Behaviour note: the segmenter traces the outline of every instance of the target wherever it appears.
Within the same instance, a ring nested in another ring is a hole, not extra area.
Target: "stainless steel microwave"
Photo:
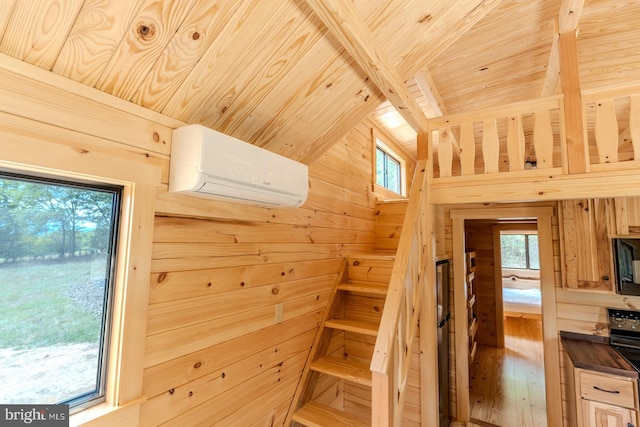
[[[616,282],[616,292],[620,294],[629,295],[640,295],[640,238],[612,238],[613,248],[613,262],[615,270]]]

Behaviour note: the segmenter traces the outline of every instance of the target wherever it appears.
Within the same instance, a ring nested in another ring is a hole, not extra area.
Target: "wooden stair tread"
[[[339,290],[354,292],[364,293],[374,295],[386,296],[388,289],[388,284],[384,284],[375,282],[357,281],[350,281],[347,283],[342,283],[337,286]]]
[[[322,373],[370,387],[372,382],[372,376],[369,365],[368,365],[338,357],[330,356],[325,356],[311,363],[310,368],[314,371]]]
[[[365,259],[370,259],[386,261],[394,261],[396,257],[395,253],[390,252],[386,253],[350,253],[344,255],[349,259],[356,259],[360,258]]]
[[[308,427],[332,427],[336,426],[355,427],[367,427],[371,425],[370,420],[365,419],[356,415],[347,413],[331,407],[314,402],[309,402],[295,412],[291,419]]]
[[[343,319],[330,319],[325,322],[325,327],[359,333],[364,335],[373,336],[377,336],[378,331],[379,327],[376,323],[359,320]]]

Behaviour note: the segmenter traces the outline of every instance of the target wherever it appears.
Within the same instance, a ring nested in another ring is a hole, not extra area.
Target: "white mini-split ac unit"
[[[308,192],[308,169],[306,165],[200,125],[188,125],[173,130],[170,168],[169,191],[194,196],[269,207],[299,207],[305,202]]]

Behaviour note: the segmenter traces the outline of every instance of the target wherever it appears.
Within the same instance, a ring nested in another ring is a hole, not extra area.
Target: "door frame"
[[[464,221],[474,219],[509,219],[536,220],[540,248],[553,248],[552,220],[554,213],[554,207],[490,207],[450,210],[452,225],[454,308],[454,319],[456,362],[456,386],[457,420],[463,422],[470,422],[468,324],[465,295],[465,238]],[[540,274],[542,309],[542,317],[547,425],[552,426],[562,426],[562,398],[561,394],[559,344],[556,309],[555,279],[553,259],[553,250],[542,250],[540,254]]]

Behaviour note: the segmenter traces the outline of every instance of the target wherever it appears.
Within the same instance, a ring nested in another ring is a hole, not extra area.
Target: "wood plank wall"
[[[334,285],[340,257],[346,252],[373,251],[374,198],[371,192],[371,129],[364,124],[355,128],[310,166],[310,195],[303,208],[272,210],[177,196],[161,191],[158,196],[153,253],[144,391],[148,399],[141,409],[141,425],[222,423],[228,425],[248,425],[263,419],[280,420],[284,419],[331,289]],[[322,400],[335,406],[342,405],[342,384],[328,383],[323,385]],[[282,322],[276,322],[277,307],[282,307]]]
[[[407,200],[401,200],[399,201],[380,202],[376,203],[376,217],[375,236],[376,240],[375,247],[378,252],[395,254],[397,250],[403,223],[407,206]]]
[[[180,424],[215,421],[245,424],[283,421],[303,365],[340,258],[344,253],[373,249],[381,235],[374,234],[376,210],[371,189],[371,127],[363,122],[310,166],[310,198],[302,209],[269,210],[171,195],[166,192],[169,165],[168,146],[162,144],[173,121],[128,106],[101,93],[76,88],[69,82],[51,78],[51,86],[38,84],[38,96],[25,96],[34,92],[34,81],[6,72],[1,86],[10,101],[1,113],[3,140],[18,140],[40,153],[46,153],[48,145],[68,147],[69,152],[112,156],[136,164],[158,165],[163,170],[157,198],[151,281],[143,388],[148,401],[143,405],[141,425]],[[587,333],[606,334],[606,306],[640,308],[640,298],[561,290],[558,220],[553,221],[558,330]],[[452,255],[450,210],[471,205],[436,206],[436,238],[438,255]],[[456,414],[455,389],[455,347],[450,347],[450,390],[452,413]],[[283,323],[275,323],[275,304],[283,304]],[[452,318],[449,342],[454,343],[454,327]],[[60,101],[55,105],[42,101],[54,98]],[[152,135],[160,132],[160,144]],[[266,398],[255,400],[257,391]]]
[[[374,223],[375,212],[372,188],[371,126],[361,123],[310,165],[308,202],[300,209],[273,210],[167,194],[170,131],[176,122],[96,91],[51,76],[52,84],[40,84],[36,95],[32,79],[6,72],[0,87],[14,103],[1,110],[3,141],[19,141],[33,153],[48,153],[48,145],[62,146],[70,153],[85,153],[85,158],[119,158],[131,165],[153,165],[163,170],[157,192],[151,267],[150,285],[144,358],[143,393],[147,400],[141,407],[140,426],[221,424],[228,425],[275,425],[283,423],[342,258],[348,252],[373,251],[375,243]],[[342,386],[328,383],[324,391],[326,401],[341,405]],[[47,72],[30,73],[43,81],[51,78]],[[336,351],[342,351],[343,337],[336,337]],[[277,306],[282,306],[282,319],[276,320]],[[127,319],[134,323],[144,319]]]

